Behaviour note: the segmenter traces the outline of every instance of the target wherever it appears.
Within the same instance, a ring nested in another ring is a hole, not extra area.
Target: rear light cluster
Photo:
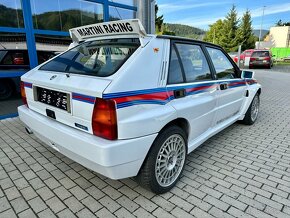
[[[20,84],[21,94],[22,100],[24,105],[26,105],[28,107],[26,95],[24,83],[22,80]]]
[[[116,105],[115,101],[111,100],[108,100],[97,98],[95,102],[92,119],[92,124],[93,134],[100,137],[111,140],[116,140],[117,138],[117,120],[116,109]]]

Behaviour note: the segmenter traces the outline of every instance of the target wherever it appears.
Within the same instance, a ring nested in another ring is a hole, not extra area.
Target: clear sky
[[[165,22],[170,23],[175,23],[184,24],[205,29],[209,29],[208,25],[213,23],[219,19],[223,19],[231,8],[233,4],[236,5],[238,14],[239,14],[240,18],[247,8],[251,11],[252,19],[252,24],[254,29],[260,29],[261,21],[262,20],[263,6],[266,6],[265,11],[263,29],[268,29],[272,26],[280,19],[285,22],[290,22],[290,0],[219,0],[216,1],[212,0],[181,0],[177,1],[169,0],[156,0],[159,7],[159,15],[163,13]]]

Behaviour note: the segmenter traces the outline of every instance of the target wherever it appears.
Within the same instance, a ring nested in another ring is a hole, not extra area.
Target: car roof
[[[181,41],[194,42],[205,44],[216,47],[221,48],[222,48],[221,46],[211,43],[199,40],[183,37],[178,36],[166,35],[157,35],[156,38],[167,39],[176,40]]]

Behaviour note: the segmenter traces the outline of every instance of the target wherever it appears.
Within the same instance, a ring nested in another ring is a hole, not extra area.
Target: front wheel
[[[257,119],[259,112],[260,100],[258,92],[254,97],[251,104],[248,109],[243,120],[241,121],[243,124],[250,125],[254,124]]]
[[[183,170],[185,164],[187,153],[187,138],[185,133],[180,127],[176,126],[171,126],[160,133],[154,142],[137,177],[138,182],[144,187],[152,191],[157,194],[165,193],[175,186]]]

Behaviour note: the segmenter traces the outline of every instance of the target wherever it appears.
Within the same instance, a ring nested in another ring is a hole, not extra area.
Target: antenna
[[[122,17],[119,12],[117,7],[115,5],[114,7],[116,10],[118,14],[120,19],[122,20]],[[115,3],[114,0],[110,0],[114,3]]]

